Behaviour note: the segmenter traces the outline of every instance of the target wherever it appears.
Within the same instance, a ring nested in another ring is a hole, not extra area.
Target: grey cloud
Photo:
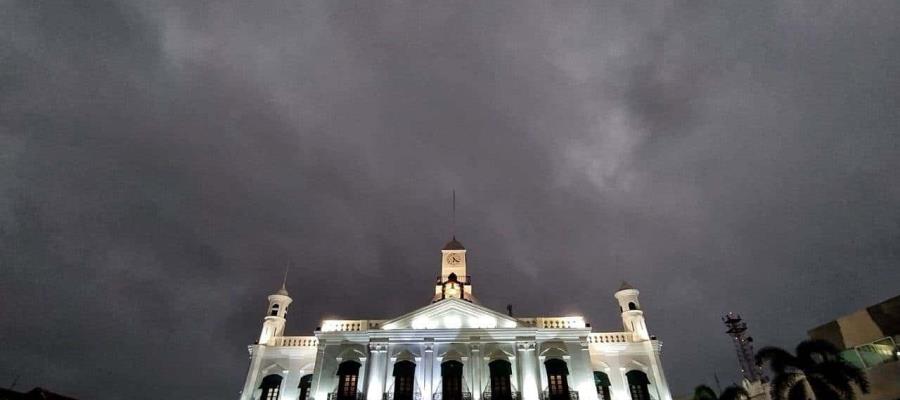
[[[664,340],[664,364],[676,393],[710,381],[715,371],[726,383],[737,378],[736,362],[718,317],[729,310],[744,313],[760,344],[791,345],[810,327],[895,294],[900,233],[897,79],[900,27],[896,2],[789,2],[658,4],[507,2],[448,3],[279,1],[262,3],[97,1],[86,3],[10,1],[0,5],[0,339],[0,384],[21,373],[20,387],[39,385],[81,398],[221,398],[236,395],[246,371],[246,345],[254,340],[265,296],[278,285],[284,264],[295,263],[288,286],[295,300],[287,330],[307,335],[323,317],[390,317],[427,303],[440,245],[449,237],[449,191],[459,193],[457,234],[470,250],[478,297],[498,309],[511,302],[520,315],[584,313],[598,330],[619,329],[612,292],[623,278],[641,288],[651,330]]]

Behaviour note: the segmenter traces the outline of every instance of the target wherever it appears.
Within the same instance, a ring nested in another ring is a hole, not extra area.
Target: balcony
[[[471,392],[462,392],[455,395],[449,395],[445,396],[441,393],[436,393],[432,395],[432,400],[472,400],[472,396]]]
[[[457,281],[461,284],[467,285],[471,285],[471,276],[467,275],[465,276],[457,276]],[[437,276],[436,281],[436,285],[440,285],[444,283],[443,279],[442,281],[442,276]]]
[[[507,396],[499,395],[495,398],[492,398],[492,394],[491,391],[486,391],[482,393],[482,400],[520,400],[521,396],[520,392],[516,391],[510,392]]]
[[[547,391],[542,391],[540,398],[542,400],[579,400],[579,393],[573,390],[569,390],[568,393],[551,394]]]
[[[327,400],[366,400],[365,394],[361,392],[357,392],[355,396],[351,395],[352,396],[344,396],[337,392],[332,392],[327,394]]]
[[[401,394],[396,397],[397,400],[422,400],[421,392],[420,394],[417,390],[416,392],[410,395],[409,393],[405,394]],[[394,400],[395,398],[395,392],[388,392],[383,394],[382,400]]]

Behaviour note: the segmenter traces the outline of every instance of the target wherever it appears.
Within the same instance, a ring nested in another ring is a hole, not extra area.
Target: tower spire
[[[286,283],[289,270],[291,264],[287,263],[285,266],[285,270],[284,272],[282,285],[280,289],[278,290],[277,294],[288,296],[288,292],[286,289]]]
[[[441,250],[442,256],[442,261],[441,274],[437,279],[433,301],[438,301],[447,298],[455,298],[472,301],[471,290],[471,283],[466,272],[466,249],[456,238],[456,196],[455,189],[452,189],[451,196],[451,240],[447,242]]]
[[[452,191],[452,208],[451,229],[451,234],[453,239],[455,240],[455,233],[456,225],[455,221],[456,217],[456,202],[455,187]]]
[[[287,307],[293,302],[286,288],[286,283],[290,262],[285,266],[285,270],[281,288],[273,294],[268,296],[269,307],[263,323],[263,328],[257,343],[263,345],[272,345],[271,340],[276,337],[283,336],[286,320]]]

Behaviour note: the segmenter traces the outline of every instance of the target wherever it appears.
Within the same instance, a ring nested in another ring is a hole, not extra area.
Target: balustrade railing
[[[498,393],[495,397],[491,391],[486,391],[482,393],[482,400],[519,400],[521,397],[521,393],[517,391],[506,393]]]
[[[394,392],[389,392],[383,393],[382,400],[422,400],[421,393],[417,392],[411,394],[407,393],[402,393],[396,396]]]
[[[625,343],[632,342],[632,338],[631,334],[624,332],[614,332],[610,333],[593,333],[588,336],[588,343]]]
[[[284,336],[282,337],[274,337],[275,346],[292,347],[318,347],[318,339],[314,336]]]
[[[355,396],[352,394],[348,396],[338,392],[332,392],[327,394],[327,400],[365,400],[366,398],[365,394],[361,392],[357,392]]]
[[[567,393],[550,393],[546,390],[542,392],[540,396],[541,400],[578,400],[579,396],[578,392],[570,389]]]
[[[586,323],[582,317],[537,317],[534,322],[535,326],[546,329],[581,329],[586,327]]]
[[[375,324],[370,324],[369,320],[323,320],[321,328],[321,332],[349,332],[366,331],[371,328],[374,328]]]
[[[449,394],[445,396],[441,392],[433,393],[432,400],[472,400],[472,392],[463,392],[456,394]]]

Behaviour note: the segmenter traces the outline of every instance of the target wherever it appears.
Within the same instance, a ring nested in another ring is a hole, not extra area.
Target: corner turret
[[[625,330],[633,335],[634,340],[639,341],[645,341],[650,339],[639,300],[639,291],[628,283],[623,281],[619,289],[614,295],[619,304],[622,319]]]
[[[267,314],[264,319],[262,330],[258,342],[259,344],[264,345],[268,344],[273,338],[283,336],[286,322],[286,315],[288,306],[293,302],[287,291],[285,283],[283,283],[282,287],[275,293],[268,296],[268,304]]]

